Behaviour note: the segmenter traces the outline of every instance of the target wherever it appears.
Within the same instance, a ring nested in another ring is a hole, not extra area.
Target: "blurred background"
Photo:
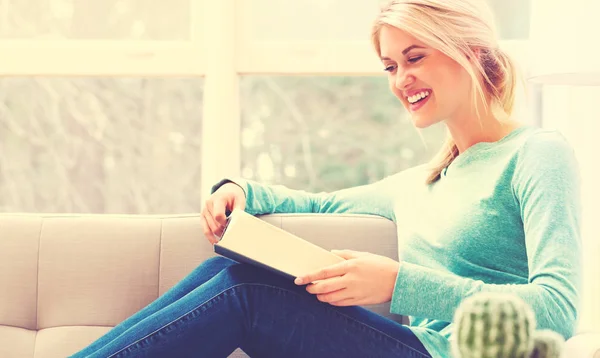
[[[238,1],[184,0],[160,1],[132,0],[0,0],[0,72],[0,209],[4,212],[50,212],[161,214],[198,212],[210,186],[223,176],[241,175],[247,178],[312,191],[329,191],[368,183],[428,160],[439,148],[445,132],[441,125],[418,132],[388,88],[386,76],[369,42],[370,26],[381,0],[252,0]],[[519,59],[524,59],[530,24],[531,2],[524,0],[488,0],[496,15],[499,33],[504,43]],[[523,106],[522,121],[536,121]]]

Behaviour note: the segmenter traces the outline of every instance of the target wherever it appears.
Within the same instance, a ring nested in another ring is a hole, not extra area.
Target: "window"
[[[495,16],[498,33],[501,39],[506,40],[527,40],[529,37],[529,32],[531,13],[531,0],[487,0]]]
[[[191,0],[177,0],[148,2],[144,0],[108,0],[98,1],[76,0],[4,0],[0,9],[3,19],[0,26],[0,38],[5,39],[56,40],[68,39],[73,40],[189,40],[191,24]]]
[[[224,176],[246,175],[255,179],[311,190],[329,190],[366,183],[426,160],[438,149],[443,128],[422,130],[423,139],[409,123],[403,109],[387,90],[386,80],[369,42],[369,27],[381,1],[305,0],[174,0],[166,3],[137,0],[110,0],[98,2],[79,0],[5,0],[0,8],[0,50],[3,54],[0,84],[3,91],[1,127],[10,129],[2,135],[13,136],[1,145],[14,156],[23,156],[23,161],[3,165],[2,174],[10,173],[10,180],[0,191],[7,199],[2,202],[2,211],[54,211],[144,213],[170,213],[196,210],[213,183]],[[492,4],[506,48],[519,59],[525,58],[530,0],[487,0]],[[36,134],[40,127],[47,131],[35,145],[14,133],[20,128]],[[76,163],[79,171],[60,169],[60,163]],[[34,93],[37,100],[27,103],[23,93]],[[297,137],[293,130],[301,119],[305,123]],[[122,181],[115,180],[117,171],[129,173]],[[165,164],[154,159],[165,156],[173,159]],[[108,102],[109,92],[122,94]],[[88,159],[77,161],[73,153],[84,155]],[[99,132],[105,133],[101,140],[90,135]],[[53,204],[51,195],[63,196]],[[17,151],[15,145],[25,146]]]
[[[203,90],[202,79],[193,78],[151,79],[147,78],[5,78],[0,80],[0,162],[2,179],[0,183],[0,212],[55,212],[144,214],[198,212],[201,207],[198,185],[201,171],[200,157]]]
[[[445,133],[440,127],[425,130],[422,137],[412,124],[398,100],[390,93],[386,77],[376,77],[252,76],[243,76],[241,84],[242,118],[242,176],[263,182],[282,184],[295,188],[313,191],[328,191],[372,182],[403,169],[422,163],[437,151]]]
[[[370,183],[402,170],[428,161],[439,149],[445,135],[444,127],[438,125],[420,132],[414,128],[401,105],[389,91],[386,77],[370,43],[370,28],[381,1],[377,0],[350,3],[342,0],[294,1],[268,0],[241,0],[238,15],[239,26],[240,70],[248,75],[241,77],[241,175],[261,182],[283,184],[290,187],[312,191],[328,191]],[[504,47],[521,63],[526,59],[525,42],[529,35],[529,0],[489,0],[497,20]],[[527,122],[531,121],[524,89],[519,87],[516,116]]]
[[[4,0],[0,10],[0,48],[2,60],[0,84],[1,94],[0,145],[2,156],[0,190],[0,210],[4,212],[57,212],[150,214],[197,212],[201,207],[200,195],[204,88],[202,47],[203,43],[201,21],[204,3],[197,0],[175,0],[163,3],[138,0],[108,0],[99,2],[80,0]]]
[[[203,74],[204,63],[202,54],[203,28],[195,24],[200,24],[204,10],[204,0],[175,0],[171,1],[117,0],[90,1],[82,0],[2,0],[0,8],[0,49],[2,56],[0,75],[104,76],[129,76],[168,75],[186,76]]]

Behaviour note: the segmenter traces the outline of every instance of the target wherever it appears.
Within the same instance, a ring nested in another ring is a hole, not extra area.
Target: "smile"
[[[430,95],[430,91],[429,90],[425,90],[412,96],[407,97],[408,102],[412,104],[416,103],[422,100]]]
[[[431,92],[430,90],[424,90],[414,95],[407,97],[407,101],[409,102],[409,108],[411,112],[414,112],[418,110],[426,104],[430,98]]]

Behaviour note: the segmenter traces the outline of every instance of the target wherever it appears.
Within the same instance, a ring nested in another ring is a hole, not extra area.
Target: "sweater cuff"
[[[395,285],[390,307],[391,313],[408,316],[423,317],[446,320],[451,319],[454,311],[461,301],[463,295],[465,279],[450,273],[442,272],[426,267],[402,261],[400,267]]]
[[[211,190],[211,194],[212,194],[218,190],[219,188],[228,183],[232,183],[238,185],[244,192],[245,197],[247,198],[247,181],[241,178],[224,178],[214,185],[212,186]]]
[[[238,186],[243,190],[246,201],[246,207],[245,211],[250,212],[248,209],[248,185],[247,181],[241,178],[224,178],[214,185],[212,186],[211,190],[211,194],[212,194],[218,190],[219,188],[228,183],[232,183],[237,185]],[[228,209],[226,209],[226,216],[227,216],[231,215],[231,211]]]

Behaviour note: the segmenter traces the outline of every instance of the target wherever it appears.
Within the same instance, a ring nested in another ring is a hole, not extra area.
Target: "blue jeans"
[[[162,296],[115,327],[83,350],[75,354],[71,358],[89,357],[93,358],[150,357],[190,357],[213,358],[226,357],[239,347],[251,357],[348,357],[404,357],[425,358],[430,356],[414,334],[405,326],[358,306],[338,307],[319,301],[316,296],[307,292],[304,286],[298,286],[285,278],[266,270],[217,256],[207,260]]]

